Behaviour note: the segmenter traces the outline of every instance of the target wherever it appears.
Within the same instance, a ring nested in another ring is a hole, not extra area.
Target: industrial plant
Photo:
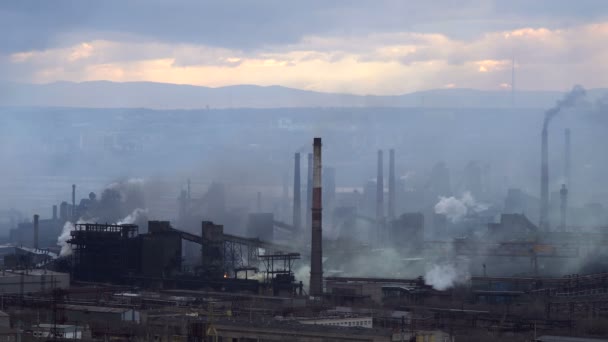
[[[490,193],[489,173],[479,161],[466,163],[459,187],[453,186],[446,162],[436,162],[416,189],[404,175],[401,150],[391,147],[376,149],[373,154],[375,175],[360,187],[345,188],[339,174],[347,167],[332,159],[335,140],[325,141],[322,136],[310,137],[305,145],[282,157],[292,178],[246,190],[251,204],[244,208],[236,206],[229,189],[237,186],[214,180],[203,187],[187,178],[179,189],[155,191],[153,197],[157,199],[173,192],[172,205],[154,213],[149,203],[149,181],[130,177],[83,196],[78,183],[65,190],[69,197],[48,202],[49,216],[39,211],[30,218],[11,216],[11,227],[1,248],[2,340],[11,341],[32,340],[207,341],[560,341],[558,336],[605,337],[608,318],[608,220],[600,203],[578,208],[570,198],[578,181],[572,176],[575,133],[569,126],[560,135],[563,141],[549,143],[550,122],[562,111],[570,110],[586,92],[577,87],[546,114],[540,130],[540,192],[538,196],[513,187],[503,194],[502,205]],[[556,155],[559,163],[549,163],[549,148],[562,145]],[[560,171],[549,166],[561,163]]]

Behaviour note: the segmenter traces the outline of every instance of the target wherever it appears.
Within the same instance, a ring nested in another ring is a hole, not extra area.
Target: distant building
[[[313,324],[331,326],[356,327],[369,328],[373,328],[373,318],[370,316],[327,316],[329,317],[305,318],[299,318],[297,319],[300,323],[305,324]]]

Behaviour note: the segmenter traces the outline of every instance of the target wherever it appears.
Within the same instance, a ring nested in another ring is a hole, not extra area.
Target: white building
[[[83,327],[75,325],[56,324],[39,324],[32,327],[32,333],[34,337],[39,338],[50,338],[52,337],[66,339],[82,339],[83,331]]]
[[[301,318],[297,320],[303,324],[314,324],[332,326],[352,327],[371,328],[373,327],[373,320],[371,316],[327,316],[329,317],[307,318]]]

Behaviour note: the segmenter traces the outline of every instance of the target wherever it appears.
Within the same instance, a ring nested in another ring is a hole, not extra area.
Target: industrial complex
[[[540,191],[538,196],[512,186],[498,198],[488,190],[491,185],[487,168],[478,161],[467,162],[456,185],[445,162],[436,162],[426,175],[418,175],[418,183],[402,170],[404,158],[397,148],[374,149],[369,158],[368,173],[376,174],[359,187],[345,187],[340,173],[353,165],[333,160],[335,139],[312,138],[302,147],[294,149],[279,162],[289,165],[281,186],[236,187],[238,196],[229,195],[231,185],[221,181],[202,183],[185,179],[180,189],[155,190],[153,198],[170,198],[171,203],[150,214],[144,179],[119,180],[96,192],[81,191],[78,183],[65,186],[66,198],[47,202],[48,216],[40,211],[28,218],[11,217],[10,228],[0,247],[1,340],[176,341],[582,341],[568,338],[575,335],[587,341],[601,341],[608,333],[608,221],[601,203],[586,204],[570,199],[577,183],[571,177],[573,129],[568,128],[556,135],[549,135],[549,124],[566,102],[547,112],[540,136]],[[549,159],[549,136],[559,136],[563,151]],[[558,177],[549,178],[550,165],[563,164]],[[253,204],[242,205],[245,191]],[[239,177],[255,174],[246,169]]]

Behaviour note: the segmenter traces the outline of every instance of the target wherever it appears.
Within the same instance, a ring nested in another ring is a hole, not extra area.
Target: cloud
[[[508,30],[524,26],[537,26],[554,28],[594,21],[605,18],[608,11],[603,0],[581,0],[574,3],[569,0],[504,1],[500,0],[467,0],[455,2],[450,0],[420,1],[385,0],[381,2],[369,1],[315,0],[300,2],[273,0],[252,1],[240,0],[207,1],[187,0],[107,0],[99,2],[64,0],[44,2],[34,0],[0,1],[0,30],[12,33],[0,36],[0,50],[10,53],[29,50],[41,50],[75,44],[73,34],[80,34],[79,40],[108,39],[109,34],[123,34],[141,37],[145,40],[177,44],[190,44],[251,50],[270,45],[284,45],[299,42],[305,36],[359,35],[377,32],[396,32],[437,33],[460,39],[476,37],[484,32]]]
[[[510,88],[512,58],[516,57],[517,88],[525,89],[563,90],[576,83],[582,83],[591,88],[605,86],[608,75],[604,61],[608,55],[608,48],[602,42],[608,40],[608,23],[594,23],[565,29],[533,28],[518,28],[506,31],[487,32],[475,39],[455,39],[441,33],[420,33],[403,31],[354,34],[308,35],[287,44],[266,45],[255,49],[222,47],[188,43],[173,43],[160,40],[150,40],[127,34],[107,39],[86,40],[55,48],[15,52],[0,58],[0,70],[10,70],[3,75],[4,80],[43,83],[63,80],[76,81],[102,80],[121,81],[148,81],[211,86],[222,86],[238,84],[281,85],[310,90],[364,94],[398,94],[420,90],[450,86],[497,90]]]

